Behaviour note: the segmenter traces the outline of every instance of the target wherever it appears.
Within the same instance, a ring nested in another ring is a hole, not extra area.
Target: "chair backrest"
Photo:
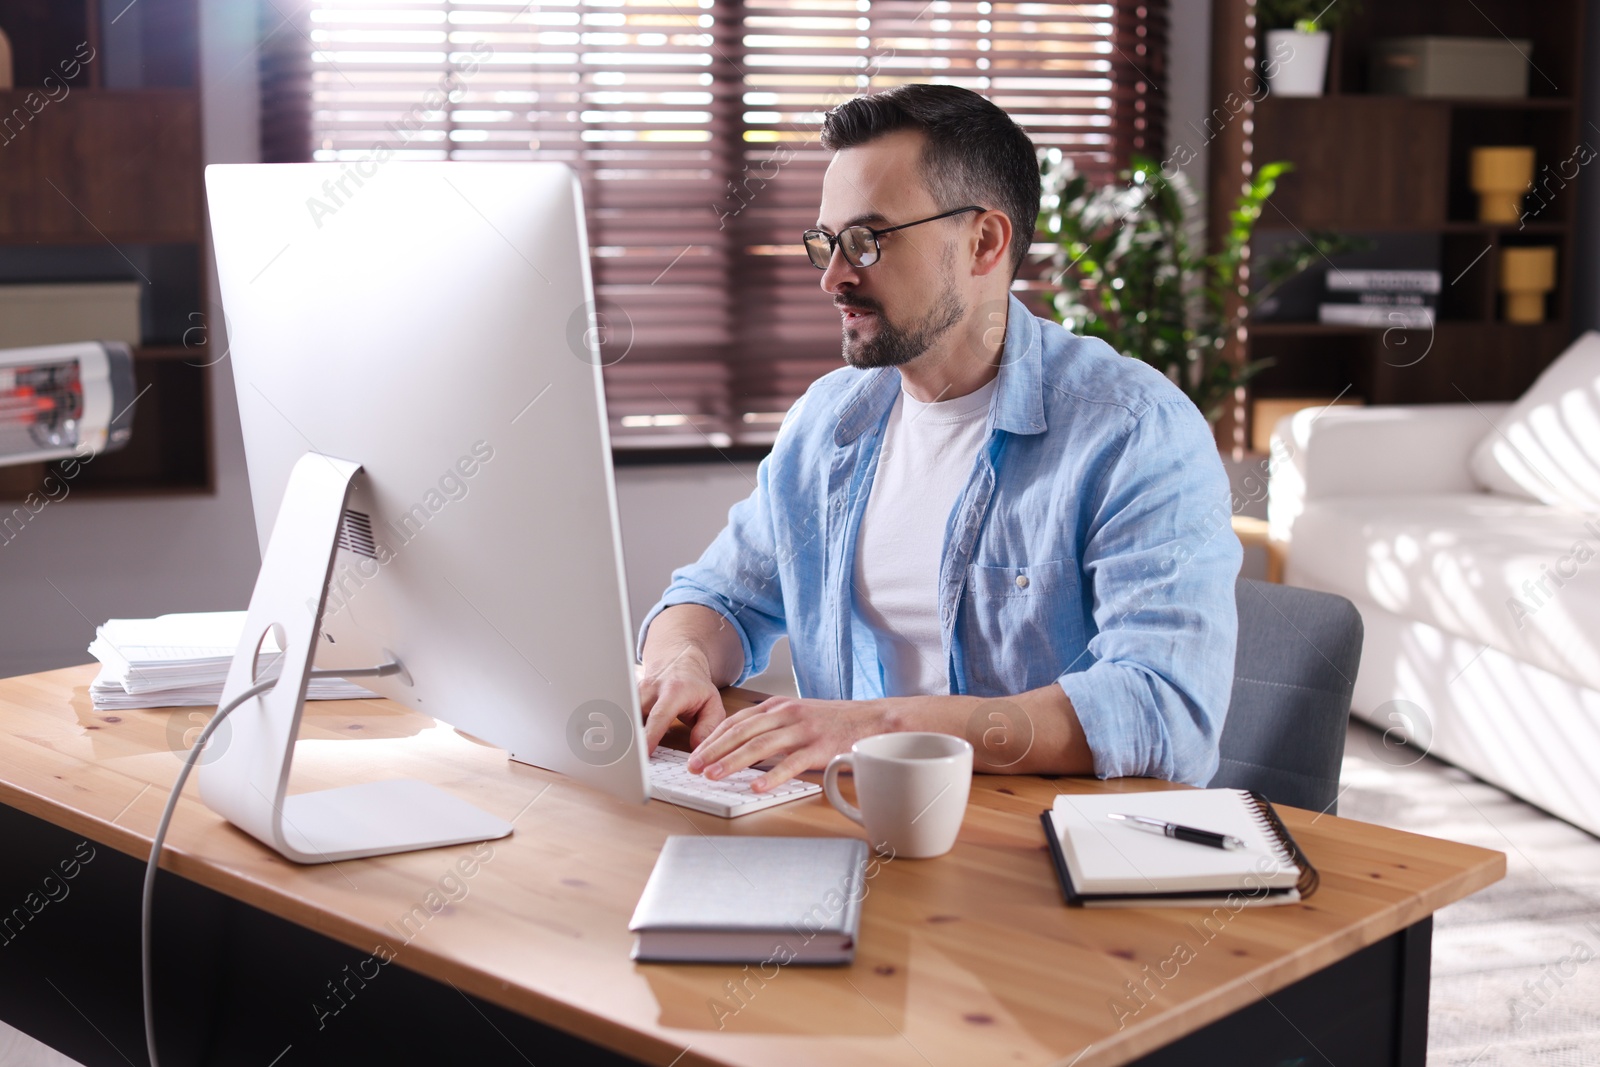
[[[1254,789],[1275,803],[1335,813],[1350,704],[1362,646],[1363,624],[1356,607],[1343,596],[1240,578],[1236,585],[1239,631],[1231,702],[1220,741],[1220,764],[1210,786]]]

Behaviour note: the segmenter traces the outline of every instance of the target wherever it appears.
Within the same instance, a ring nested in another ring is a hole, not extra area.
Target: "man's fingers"
[[[674,722],[681,716],[689,712],[695,706],[692,702],[684,699],[670,688],[664,687],[656,697],[646,717],[645,732],[648,751],[652,751]]]
[[[750,720],[755,713],[755,707],[750,707],[725,716],[699,741],[694,744],[692,750],[698,752],[702,746],[709,743],[716,744],[731,730]]]
[[[645,727],[646,753],[652,752],[677,716],[661,701],[656,702],[646,717]]]
[[[645,731],[648,751],[652,751],[675,721],[680,719],[691,726],[693,731],[713,731],[722,720],[725,713],[720,694],[714,687],[684,686],[663,686],[662,691],[647,718]]]
[[[798,725],[785,725],[777,723],[759,723],[764,729],[716,761],[706,765],[706,776],[715,780],[745,769],[770,758],[787,754],[805,744],[804,728]]]
[[[638,691],[641,713],[647,719],[659,697],[660,688],[658,682],[649,679],[638,682]]]
[[[766,792],[790,780],[802,772],[811,769],[814,761],[810,754],[810,749],[802,749],[787,756],[750,785],[754,792]]]
[[[759,710],[761,705],[743,710],[728,717],[715,729],[703,743],[695,748],[688,765],[689,771],[697,773],[728,754],[758,734],[785,724],[786,719],[781,719],[772,713]]]
[[[701,715],[695,722],[690,731],[690,748],[691,752],[697,749],[724,723],[728,721],[727,717],[718,718],[710,715]]]

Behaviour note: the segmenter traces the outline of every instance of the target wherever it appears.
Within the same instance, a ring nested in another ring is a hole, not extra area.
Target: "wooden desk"
[[[647,1064],[802,1065],[1126,1064],[1231,1015],[1235,1040],[1278,1015],[1327,1053],[1347,1029],[1315,1000],[1330,995],[1304,980],[1364,961],[1383,981],[1346,971],[1338,986],[1391,1018],[1393,1061],[1420,1060],[1417,971],[1424,1024],[1430,913],[1503,877],[1503,854],[1288,808],[1283,818],[1322,874],[1321,890],[1305,905],[1209,914],[1189,909],[1090,911],[1065,908],[1041,841],[1038,814],[1057,792],[1148,789],[1150,781],[977,777],[959,845],[939,860],[882,862],[870,880],[857,959],[849,968],[634,965],[626,923],[664,838],[673,833],[854,835],[858,830],[818,797],[729,822],[660,803],[628,806],[553,774],[507,761],[502,752],[383,700],[308,705],[291,791],[401,775],[429,780],[515,822],[515,835],[481,850],[470,878],[456,867],[472,845],[306,868],[288,863],[225,823],[188,792],[173,821],[158,898],[158,1026],[172,1062],[314,1063],[376,1021],[422,1050],[427,1028],[453,1027],[463,1048],[474,1029],[514,1063],[606,1062],[603,1052],[576,1053],[546,1026]],[[183,733],[205,717],[186,708],[96,714],[86,693],[92,666],[0,681],[0,787],[8,845],[0,919],[85,839],[97,850],[64,897],[0,936],[0,1013],[87,1063],[139,1062],[137,973],[126,957],[137,944],[137,877],[179,759]],[[278,959],[303,941],[328,950],[295,972]],[[442,991],[426,1010],[399,994],[405,989]],[[1172,1049],[1149,1062],[1182,1062]]]

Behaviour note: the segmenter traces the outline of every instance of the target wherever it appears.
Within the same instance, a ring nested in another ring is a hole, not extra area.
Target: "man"
[[[1031,314],[1008,291],[1031,242],[1041,191],[1033,144],[1004,112],[974,93],[953,86],[911,85],[851,100],[826,115],[821,143],[836,153],[826,174],[818,225],[804,239],[842,318],[844,367],[819,379],[790,411],[752,492],[698,562],[679,570],[640,630],[641,700],[651,749],[675,719],[691,724],[691,770],[714,779],[763,761],[777,761],[754,786],[767,790],[878,732],[920,730],[962,735],[974,742],[978,770],[1063,774],[1146,775],[1203,785],[1217,768],[1217,742],[1230,694],[1236,632],[1234,590],[1242,550],[1231,531],[1228,486],[1207,423],[1185,395],[1151,367]],[[726,718],[717,689],[763,671],[777,638],[789,636],[800,699],[775,698]]]

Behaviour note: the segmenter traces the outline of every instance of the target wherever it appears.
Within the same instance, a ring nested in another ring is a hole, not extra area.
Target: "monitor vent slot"
[[[339,547],[368,558],[377,559],[376,544],[373,536],[370,517],[366,514],[346,508],[342,515],[337,541]]]

